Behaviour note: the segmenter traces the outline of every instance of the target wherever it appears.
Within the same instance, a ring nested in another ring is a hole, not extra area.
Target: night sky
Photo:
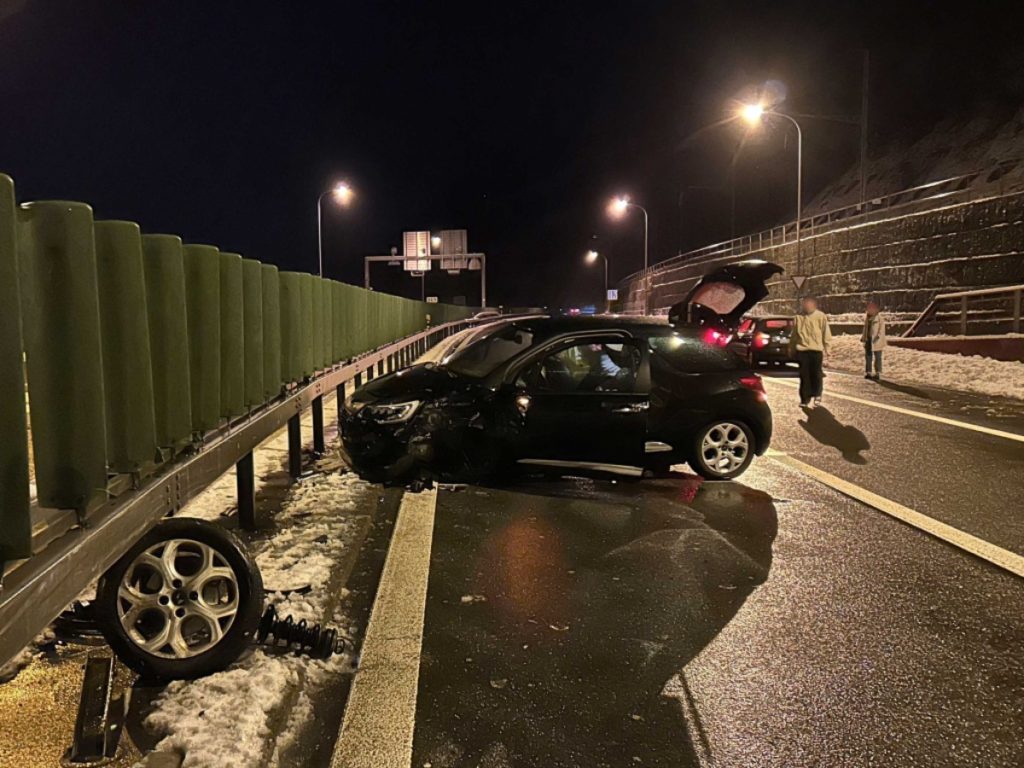
[[[919,135],[938,119],[990,109],[1010,113],[1021,105],[1024,80],[1016,3],[961,3],[953,14],[942,3],[764,2],[495,3],[293,2],[104,2],[85,0],[0,0],[0,169],[15,177],[20,200],[60,198],[89,201],[99,218],[131,218],[149,232],[170,232],[292,269],[316,271],[316,198],[334,179],[348,178],[359,192],[356,206],[325,213],[325,274],[360,284],[363,255],[387,253],[404,229],[468,228],[471,247],[490,256],[490,302],[509,305],[599,302],[600,270],[582,266],[582,252],[593,246],[610,256],[614,279],[641,266],[642,223],[638,214],[614,224],[603,213],[608,197],[624,191],[651,210],[651,261],[731,235],[728,172],[743,132],[737,124],[702,131],[725,117],[732,98],[771,79],[784,82],[792,113],[857,114],[862,47],[872,50],[871,141],[875,149]],[[747,142],[736,164],[736,230],[741,234],[792,216],[793,145],[780,131]],[[855,162],[857,129],[817,120],[804,127],[807,196]],[[382,269],[378,285],[418,296],[419,284]],[[435,276],[427,293],[450,294],[454,288]]]

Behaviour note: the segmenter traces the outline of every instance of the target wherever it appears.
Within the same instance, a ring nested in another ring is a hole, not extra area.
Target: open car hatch
[[[672,325],[722,328],[732,331],[738,326],[743,316],[769,293],[766,283],[772,277],[783,272],[783,267],[763,260],[746,260],[720,267],[704,275],[689,293],[684,300],[672,306],[669,312],[669,321]]]

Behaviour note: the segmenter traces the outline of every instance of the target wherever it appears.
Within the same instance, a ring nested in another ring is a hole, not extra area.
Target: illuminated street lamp
[[[634,203],[626,196],[621,196],[614,199],[609,203],[608,210],[609,215],[615,219],[622,219],[631,207],[639,210],[643,213],[644,219],[644,269],[646,272],[648,265],[648,240],[649,222],[647,210],[639,205]]]
[[[608,299],[608,258],[595,250],[589,250],[585,255],[585,260],[588,265],[591,265],[595,263],[599,257],[604,260],[604,290],[606,310],[607,314],[610,305]]]
[[[349,183],[343,181],[336,184],[330,189],[326,190],[318,197],[317,206],[318,246],[319,276],[323,277],[322,221],[322,204],[323,200],[327,195],[331,195],[335,203],[342,207],[346,207],[350,205],[354,197],[354,191]]]
[[[740,118],[754,129],[769,117],[778,117],[789,121],[795,127],[797,135],[797,170],[796,229],[796,251],[797,275],[801,274],[801,228],[802,206],[802,131],[800,125],[792,116],[772,110],[767,110],[760,103],[751,103],[741,107],[738,114]]]

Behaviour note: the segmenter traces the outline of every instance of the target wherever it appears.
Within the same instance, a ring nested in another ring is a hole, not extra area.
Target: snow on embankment
[[[1008,397],[1024,400],[1024,363],[996,360],[979,356],[964,356],[894,347],[890,345],[884,351],[883,378],[986,395]],[[834,338],[828,367],[851,372],[864,372],[864,351],[858,335],[843,335]]]
[[[289,715],[292,707],[311,718],[306,688],[324,685],[351,671],[351,659],[341,655],[324,662],[288,655],[273,655],[257,650],[227,670],[198,680],[173,682],[158,699],[154,711],[146,718],[146,726],[164,736],[156,749],[185,754],[183,768],[258,767],[275,764],[273,745],[280,749],[304,723]],[[311,477],[294,487],[276,520],[280,528],[256,556],[267,589],[291,589],[309,584],[309,593],[268,594],[268,602],[274,603],[280,615],[294,614],[296,619],[305,618],[312,624],[324,622],[331,573],[350,544],[356,527],[352,517],[341,513],[352,507],[369,486],[351,474],[328,473]]]

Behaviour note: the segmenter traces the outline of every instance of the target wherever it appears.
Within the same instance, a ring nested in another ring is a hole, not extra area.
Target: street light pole
[[[317,198],[318,261],[318,273],[319,277],[323,278],[322,203],[325,196],[331,194],[339,205],[343,206],[347,206],[351,200],[353,195],[353,191],[350,185],[345,182],[340,182],[330,189],[323,192]]]
[[[324,196],[330,192],[325,190],[317,199],[317,218],[318,240],[318,273],[319,277],[323,278],[323,261],[322,238],[322,203]]]
[[[604,273],[604,284],[605,310],[606,314],[610,309],[610,303],[608,298],[609,274],[608,258],[604,254],[594,250],[587,251],[586,258],[587,263],[592,263],[599,258],[603,259]]]
[[[644,207],[632,202],[627,202],[626,207],[638,209],[643,213],[644,221],[644,270],[647,270],[649,261],[648,256],[649,228],[649,218],[647,210]]]
[[[748,104],[741,109],[739,115],[752,126],[756,126],[767,116],[779,117],[789,121],[795,127],[797,134],[797,181],[796,220],[795,224],[796,232],[796,275],[802,274],[801,248],[802,188],[802,130],[796,119],[790,115],[784,113],[767,110],[760,104]]]
[[[784,118],[790,121],[796,129],[798,142],[797,147],[797,181],[796,214],[796,253],[797,275],[801,275],[801,229],[802,207],[802,131],[798,121],[788,114],[776,112],[770,112],[769,114]]]

